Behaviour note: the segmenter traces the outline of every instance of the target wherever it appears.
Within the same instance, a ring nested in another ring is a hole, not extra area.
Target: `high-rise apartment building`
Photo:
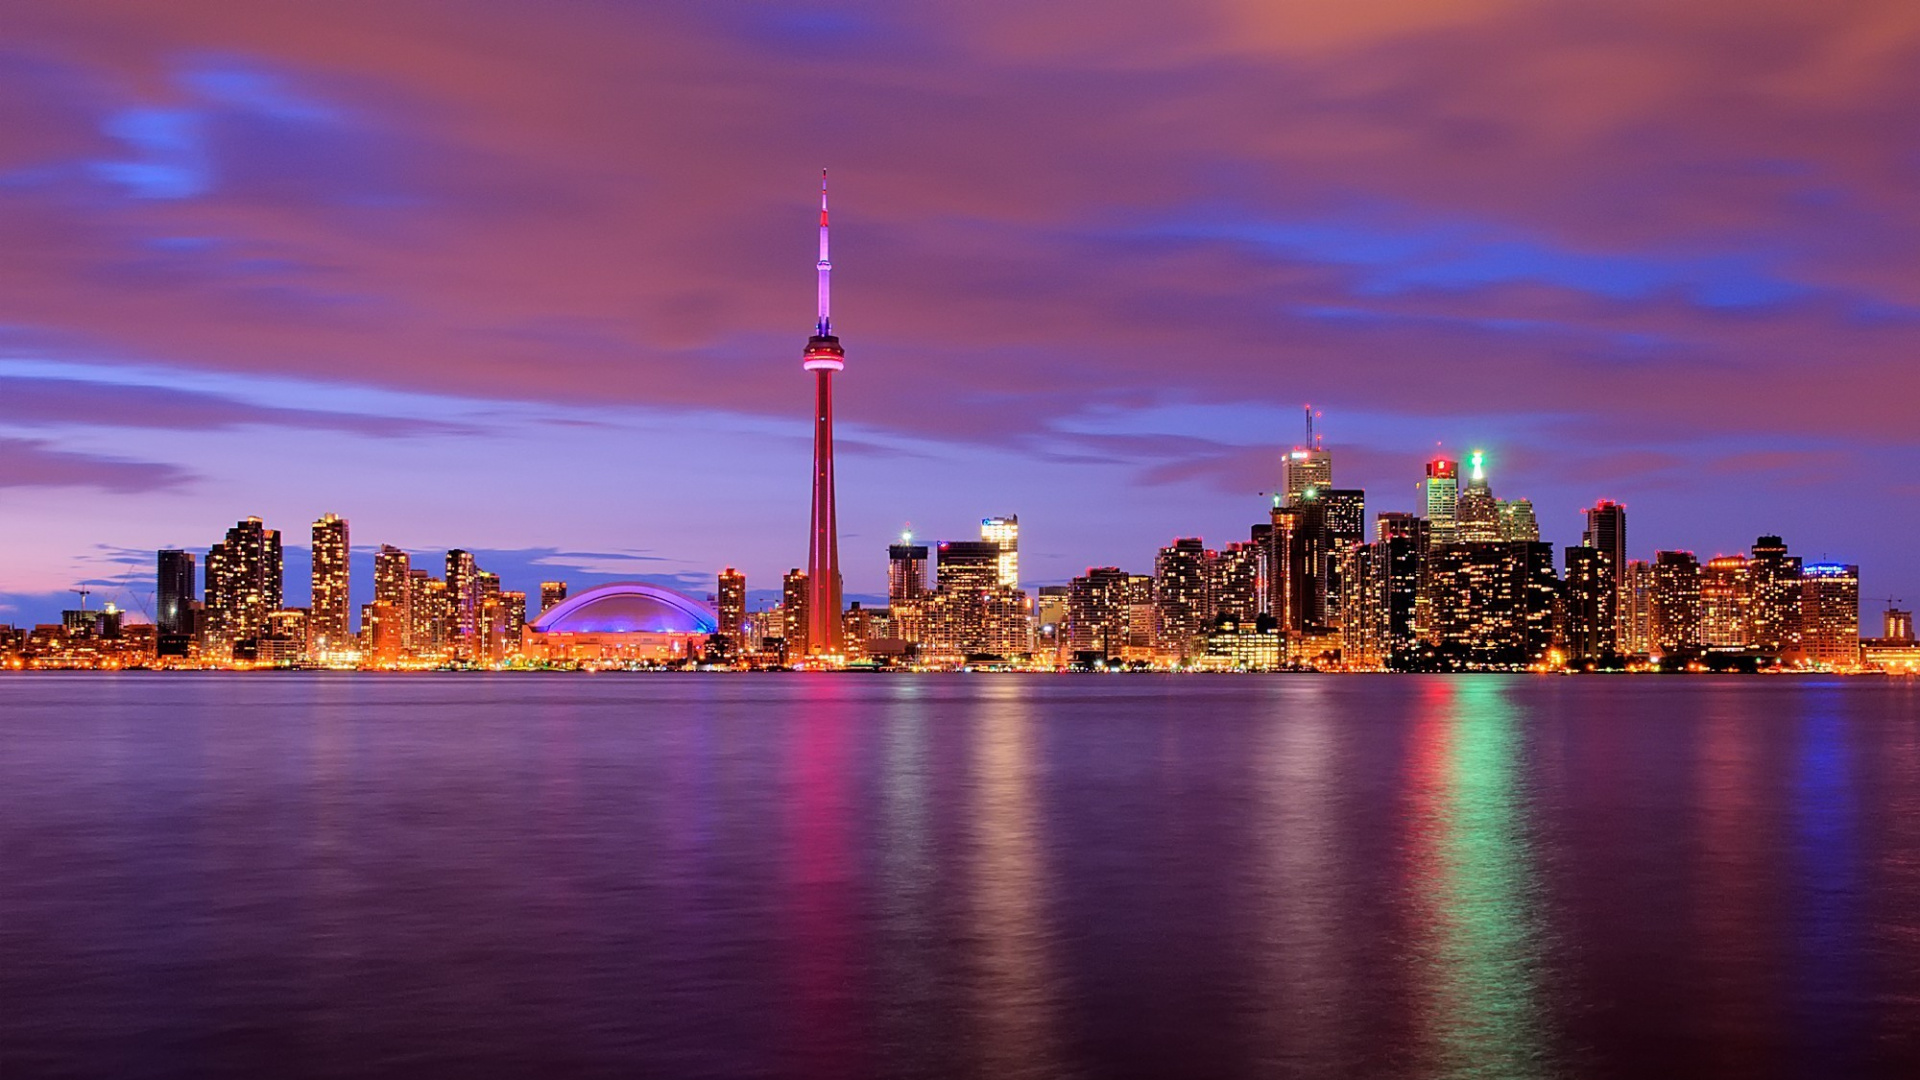
[[[1751,599],[1751,623],[1748,634],[1749,646],[1757,655],[1783,659],[1800,653],[1802,592],[1802,559],[1789,554],[1787,546],[1780,536],[1760,536],[1750,549],[1749,567]]]
[[[1848,670],[1859,662],[1859,572],[1857,566],[1833,563],[1809,563],[1801,567],[1800,657],[1807,664]]]
[[[1625,594],[1625,570],[1628,564],[1626,540],[1626,512],[1624,506],[1610,500],[1602,500],[1584,512],[1586,521],[1581,544],[1599,551],[1606,556],[1607,567],[1616,592],[1616,649],[1622,653],[1644,652],[1646,650],[1632,648],[1628,638],[1631,633],[1631,607]]]
[[[1429,524],[1429,540],[1432,545],[1444,545],[1454,542],[1457,523],[1459,492],[1458,463],[1443,457],[1438,457],[1426,464],[1426,476],[1422,486],[1422,505]]]
[[[315,657],[350,650],[354,645],[351,633],[351,612],[349,592],[349,533],[347,521],[335,514],[329,513],[313,523],[311,555],[311,599],[309,623],[309,650]]]
[[[568,583],[564,581],[544,581],[540,583],[539,602],[541,615],[565,601],[568,595]]]
[[[889,603],[894,606],[921,601],[926,591],[926,567],[929,550],[926,545],[918,545],[903,541],[888,547],[889,564],[888,569]]]
[[[1261,544],[1254,542],[1231,543],[1208,562],[1209,582],[1208,591],[1213,619],[1225,618],[1251,625],[1262,611],[1262,561],[1265,554]]]
[[[997,545],[999,549],[997,564],[997,584],[1010,588],[1017,588],[1019,584],[1018,551],[1019,523],[1017,515],[983,518],[980,531],[981,541]]]
[[[472,659],[478,651],[480,592],[479,572],[473,556],[467,551],[454,549],[447,552],[445,562],[449,609],[446,639],[456,659]]]
[[[782,578],[781,628],[788,658],[798,659],[807,655],[810,625],[808,604],[811,599],[806,571],[793,567]]]
[[[729,643],[737,647],[743,644],[742,632],[744,625],[746,609],[746,576],[731,567],[726,567],[718,574],[716,597],[718,632],[728,638]]]
[[[1573,662],[1599,663],[1617,652],[1617,607],[1619,594],[1610,556],[1599,548],[1583,544],[1565,548],[1565,572],[1563,586],[1564,638],[1568,659]]]
[[[1694,553],[1685,551],[1659,551],[1652,566],[1651,611],[1651,651],[1663,657],[1695,651],[1701,644],[1701,617],[1700,568]]]
[[[1377,637],[1374,648],[1380,663],[1399,670],[1411,666],[1420,651],[1421,640],[1418,633],[1418,603],[1425,563],[1430,544],[1430,522],[1412,513],[1388,512],[1377,515],[1370,595],[1375,607],[1373,630]]]
[[[374,557],[374,605],[384,605],[376,612],[384,622],[379,634],[369,634],[366,627],[362,627],[363,634],[378,654],[382,640],[386,643],[387,654],[382,654],[382,660],[394,660],[411,654],[413,647],[411,560],[408,552],[384,543]]]
[[[1116,567],[1089,568],[1085,575],[1072,579],[1068,587],[1066,626],[1066,651],[1071,659],[1118,659],[1126,647],[1129,634],[1131,591],[1131,575]]]
[[[1630,560],[1622,577],[1622,586],[1617,609],[1618,630],[1617,637],[1623,655],[1644,656],[1654,653],[1653,610],[1654,575],[1652,566],[1642,560]]]
[[[1201,538],[1183,538],[1160,550],[1156,559],[1156,584],[1154,602],[1156,614],[1158,650],[1184,663],[1205,653],[1205,637],[1211,628],[1212,615],[1208,592],[1208,553]]]
[[[194,554],[180,549],[167,549],[158,551],[156,589],[156,630],[161,638],[189,638],[195,634],[196,568]],[[166,655],[184,655],[183,648],[180,653]]]
[[[410,569],[408,576],[408,601],[410,610],[408,644],[410,656],[440,660],[451,650],[449,628],[453,622],[450,595],[445,582],[433,577],[426,569]]]
[[[206,595],[207,636],[217,655],[231,655],[236,645],[255,641],[267,633],[269,616],[283,605],[283,564],[280,532],[266,528],[259,517],[248,517],[227,531],[223,542],[211,546],[206,563]]]

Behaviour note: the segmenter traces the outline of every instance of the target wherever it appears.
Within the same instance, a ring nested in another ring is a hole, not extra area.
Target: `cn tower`
[[[830,326],[830,270],[826,171],[822,173],[818,270],[818,323],[803,355],[803,368],[815,375],[814,440],[810,542],[806,590],[807,606],[807,652],[812,655],[836,655],[842,653],[841,580],[838,562],[833,439],[832,376],[844,368],[844,353]]]

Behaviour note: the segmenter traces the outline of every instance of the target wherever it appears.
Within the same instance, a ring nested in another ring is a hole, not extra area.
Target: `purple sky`
[[[925,538],[972,538],[982,515],[1019,513],[1028,583],[1059,582],[1093,563],[1143,569],[1173,536],[1244,539],[1310,400],[1321,410],[1340,485],[1366,487],[1370,511],[1410,509],[1425,456],[1484,447],[1496,494],[1534,499],[1547,540],[1577,542],[1581,507],[1602,496],[1626,502],[1633,555],[1676,546],[1711,556],[1776,531],[1800,554],[1861,563],[1866,596],[1920,598],[1920,7],[1908,0],[1609,0],[1605,3],[1472,0],[844,4],[373,0],[304,5],[13,0],[0,53],[0,623],[54,618],[74,582],[102,582],[137,609],[151,590],[151,548],[208,545],[238,516],[259,513],[301,547],[320,513],[348,516],[356,546],[472,547],[513,586],[645,577],[704,593],[720,564],[741,566],[757,590],[806,558],[809,382],[798,361],[812,319],[813,184],[833,169],[837,326],[849,353],[839,401],[842,546],[850,595],[883,590],[884,545],[906,520]]]

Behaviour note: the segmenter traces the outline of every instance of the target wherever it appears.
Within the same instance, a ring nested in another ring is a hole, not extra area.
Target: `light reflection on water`
[[[0,1074],[184,1075],[1161,1076],[1554,1076],[1920,1075],[1920,696],[1911,685],[1865,680],[1417,678],[37,678],[0,683]]]

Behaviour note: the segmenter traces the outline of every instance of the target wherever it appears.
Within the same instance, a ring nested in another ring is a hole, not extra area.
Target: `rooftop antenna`
[[[1316,446],[1314,430],[1314,418],[1315,414],[1312,406],[1309,402],[1304,407],[1306,427],[1306,446],[1311,449]]]
[[[829,254],[827,171],[822,169],[820,229],[818,268],[818,336],[824,337],[831,336],[830,319],[830,279],[831,265]]]

